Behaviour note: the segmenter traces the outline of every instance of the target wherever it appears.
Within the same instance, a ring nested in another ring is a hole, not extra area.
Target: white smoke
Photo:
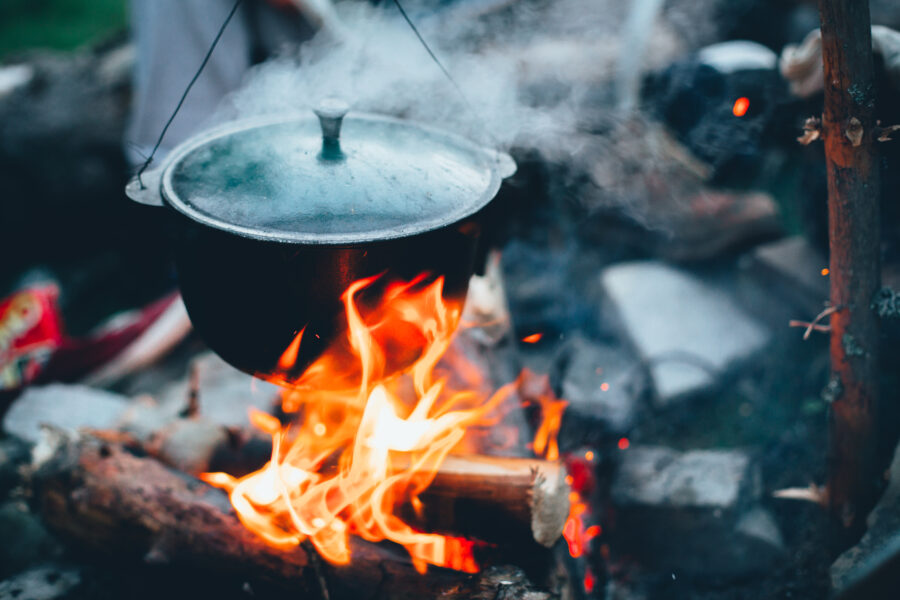
[[[214,118],[215,122],[262,114],[310,109],[327,96],[345,99],[354,110],[395,115],[454,131],[484,145],[501,149],[517,148],[536,151],[550,162],[565,163],[567,172],[594,179],[603,204],[630,204],[639,191],[613,189],[606,173],[635,168],[616,166],[618,141],[610,134],[635,118],[616,112],[616,89],[633,85],[642,72],[664,66],[687,51],[664,19],[648,20],[651,32],[641,31],[636,39],[622,39],[631,10],[644,1],[600,0],[459,0],[453,4],[407,0],[403,4],[425,38],[458,85],[465,100],[435,64],[390,0],[375,8],[367,3],[343,2],[336,4],[342,35],[322,33],[296,50],[259,66],[250,73],[243,88],[230,96]],[[620,160],[642,160],[640,147]],[[631,64],[637,73],[621,73],[622,64]],[[600,156],[608,163],[599,169],[595,164]],[[651,147],[642,156],[659,154]],[[642,142],[629,139],[629,148]],[[634,53],[645,57],[635,62]]]
[[[336,6],[344,34],[338,39],[324,32],[302,46],[299,52],[268,61],[252,71],[242,89],[231,96],[216,120],[310,108],[326,97],[339,97],[349,102],[355,110],[391,114],[438,125],[486,144],[506,147],[564,135],[578,130],[581,117],[578,105],[592,88],[615,85],[612,79],[622,46],[617,31],[625,19],[628,3],[617,0],[496,1],[463,1],[460,7],[429,12],[423,8],[437,3],[404,2],[424,37],[458,84],[466,100],[453,88],[390,1],[377,8],[360,2],[342,2]],[[662,28],[656,27],[645,67],[655,66],[653,57],[671,58],[678,45]],[[509,5],[479,18],[477,9],[498,5]],[[542,86],[557,97],[542,100]],[[661,44],[670,51],[660,53]]]

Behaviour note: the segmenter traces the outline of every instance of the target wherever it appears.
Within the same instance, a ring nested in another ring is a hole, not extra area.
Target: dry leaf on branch
[[[797,141],[803,145],[808,145],[816,140],[821,139],[822,129],[822,122],[820,118],[816,117],[808,117],[804,123],[803,128],[804,134],[796,139]]]

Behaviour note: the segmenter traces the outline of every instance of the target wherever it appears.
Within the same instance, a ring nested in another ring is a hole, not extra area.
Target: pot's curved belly
[[[440,229],[395,240],[347,246],[306,245],[268,242],[246,238],[204,226],[172,211],[176,263],[182,295],[195,329],[212,350],[233,366],[247,373],[268,379],[296,378],[346,329],[341,296],[352,282],[380,274],[379,282],[361,293],[361,302],[376,302],[386,283],[393,281],[409,281],[425,272],[430,278],[445,276],[444,298],[463,303],[473,269],[480,226],[478,215]],[[287,373],[277,367],[279,358],[304,326],[305,331],[296,362]]]

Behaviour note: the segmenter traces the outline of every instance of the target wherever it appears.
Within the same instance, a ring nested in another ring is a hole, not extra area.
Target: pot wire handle
[[[333,161],[338,160],[343,160],[345,156],[340,146],[340,135],[343,119],[349,110],[349,106],[345,101],[335,98],[326,98],[313,110],[319,120],[323,136],[322,149],[319,157],[323,160]]]
[[[152,162],[169,128],[182,107],[193,86],[204,70],[213,52],[218,44],[228,25],[244,0],[235,0],[235,2],[221,27],[218,31],[211,45],[203,59],[198,69],[184,91],[173,112],[164,126],[151,152],[139,169],[135,177],[141,190],[145,189],[145,185],[142,177]]]

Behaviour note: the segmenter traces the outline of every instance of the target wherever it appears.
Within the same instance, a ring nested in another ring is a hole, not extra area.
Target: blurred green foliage
[[[47,48],[59,50],[69,50],[97,40],[126,28],[128,19],[128,0],[0,0],[0,58],[15,52],[35,48]]]

